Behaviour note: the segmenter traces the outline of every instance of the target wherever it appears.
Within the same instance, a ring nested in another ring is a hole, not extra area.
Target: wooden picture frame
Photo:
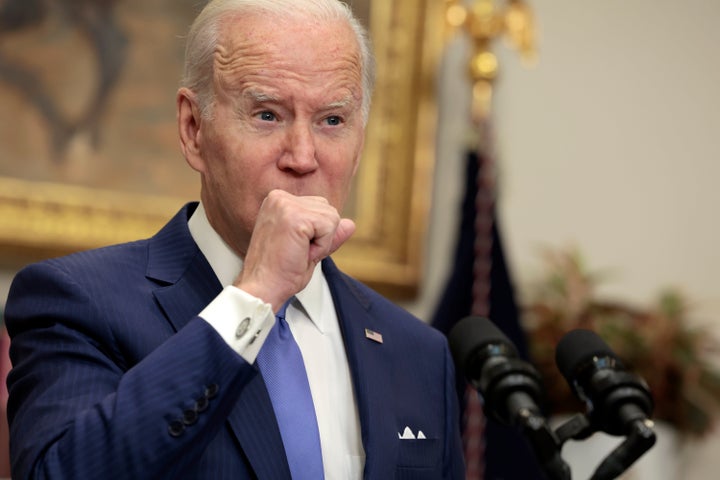
[[[124,11],[118,1],[114,28],[122,22],[131,27],[114,37],[92,40],[114,50],[104,56],[78,47],[88,44],[88,38],[66,18],[52,22],[45,18],[30,29],[18,28],[0,49],[0,102],[7,106],[0,116],[0,255],[5,266],[45,257],[151,236],[187,201],[197,199],[200,185],[182,159],[177,141],[174,114],[174,97],[182,59],[183,22],[189,23],[195,2],[188,0],[162,0],[158,3],[130,1]],[[429,208],[435,132],[434,77],[442,43],[443,3],[430,0],[355,0],[356,5],[367,17],[377,59],[377,80],[363,157],[349,202],[349,210],[358,227],[354,236],[333,257],[346,272],[393,298],[408,298],[417,291],[422,269],[422,250]],[[120,59],[125,71],[108,80],[112,59]],[[42,82],[29,81],[35,73],[42,78],[42,67],[51,73],[44,91]],[[98,96],[85,94],[106,89],[102,105],[96,105]],[[136,177],[118,174],[139,164]],[[95,75],[95,83],[84,83],[94,69],[105,72]],[[156,64],[164,58],[176,68]],[[14,76],[7,74],[6,65],[15,68]],[[28,58],[37,59],[35,65],[22,63]],[[171,43],[160,51],[163,38]],[[169,159],[167,165],[157,160],[160,156]],[[57,139],[71,129],[72,135]]]

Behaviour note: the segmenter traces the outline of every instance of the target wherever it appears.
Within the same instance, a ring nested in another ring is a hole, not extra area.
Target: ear
[[[195,93],[184,87],[178,90],[176,100],[178,130],[182,152],[189,165],[195,170],[201,173],[205,171],[205,164],[200,152],[200,142],[202,118],[196,100]]]

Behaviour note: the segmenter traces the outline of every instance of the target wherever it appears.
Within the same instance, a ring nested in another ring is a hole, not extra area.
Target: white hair
[[[335,20],[346,21],[354,33],[357,40],[361,63],[362,83],[362,115],[365,123],[368,119],[375,76],[375,62],[369,37],[366,29],[354,15],[350,7],[340,0],[211,0],[196,18],[190,28],[187,38],[184,69],[181,85],[188,88],[197,94],[199,106],[205,116],[211,115],[213,96],[212,80],[213,76],[213,56],[219,37],[221,20],[228,14],[250,14],[255,13],[276,15],[287,20],[311,18],[324,21]]]

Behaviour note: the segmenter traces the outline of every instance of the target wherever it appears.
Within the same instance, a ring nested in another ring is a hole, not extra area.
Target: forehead
[[[343,20],[320,21],[313,19],[280,19],[265,15],[250,15],[241,17],[231,17],[221,23],[218,43],[214,55],[214,69],[218,80],[223,87],[239,86],[245,82],[262,79],[304,82],[308,88],[324,85],[330,89],[334,84],[354,91],[360,89],[362,72],[360,55],[357,40],[350,26]]]

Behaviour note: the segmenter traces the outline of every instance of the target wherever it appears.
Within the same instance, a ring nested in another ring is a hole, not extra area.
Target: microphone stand
[[[654,424],[650,419],[637,417],[637,406],[630,404],[623,407],[621,414],[634,418],[627,423],[627,430],[626,439],[619,445],[602,461],[593,474],[590,480],[613,480],[628,469],[632,464],[656,443],[656,435],[653,429]],[[593,426],[587,415],[583,414],[576,414],[555,430],[554,434],[558,441],[557,447],[561,449],[563,444],[569,439],[583,440],[600,430]]]
[[[533,449],[539,464],[543,471],[550,480],[571,480],[571,474],[569,466],[562,458],[560,454],[561,443],[555,433],[551,430],[544,417],[528,409],[521,409],[516,419],[516,425],[522,430]]]

